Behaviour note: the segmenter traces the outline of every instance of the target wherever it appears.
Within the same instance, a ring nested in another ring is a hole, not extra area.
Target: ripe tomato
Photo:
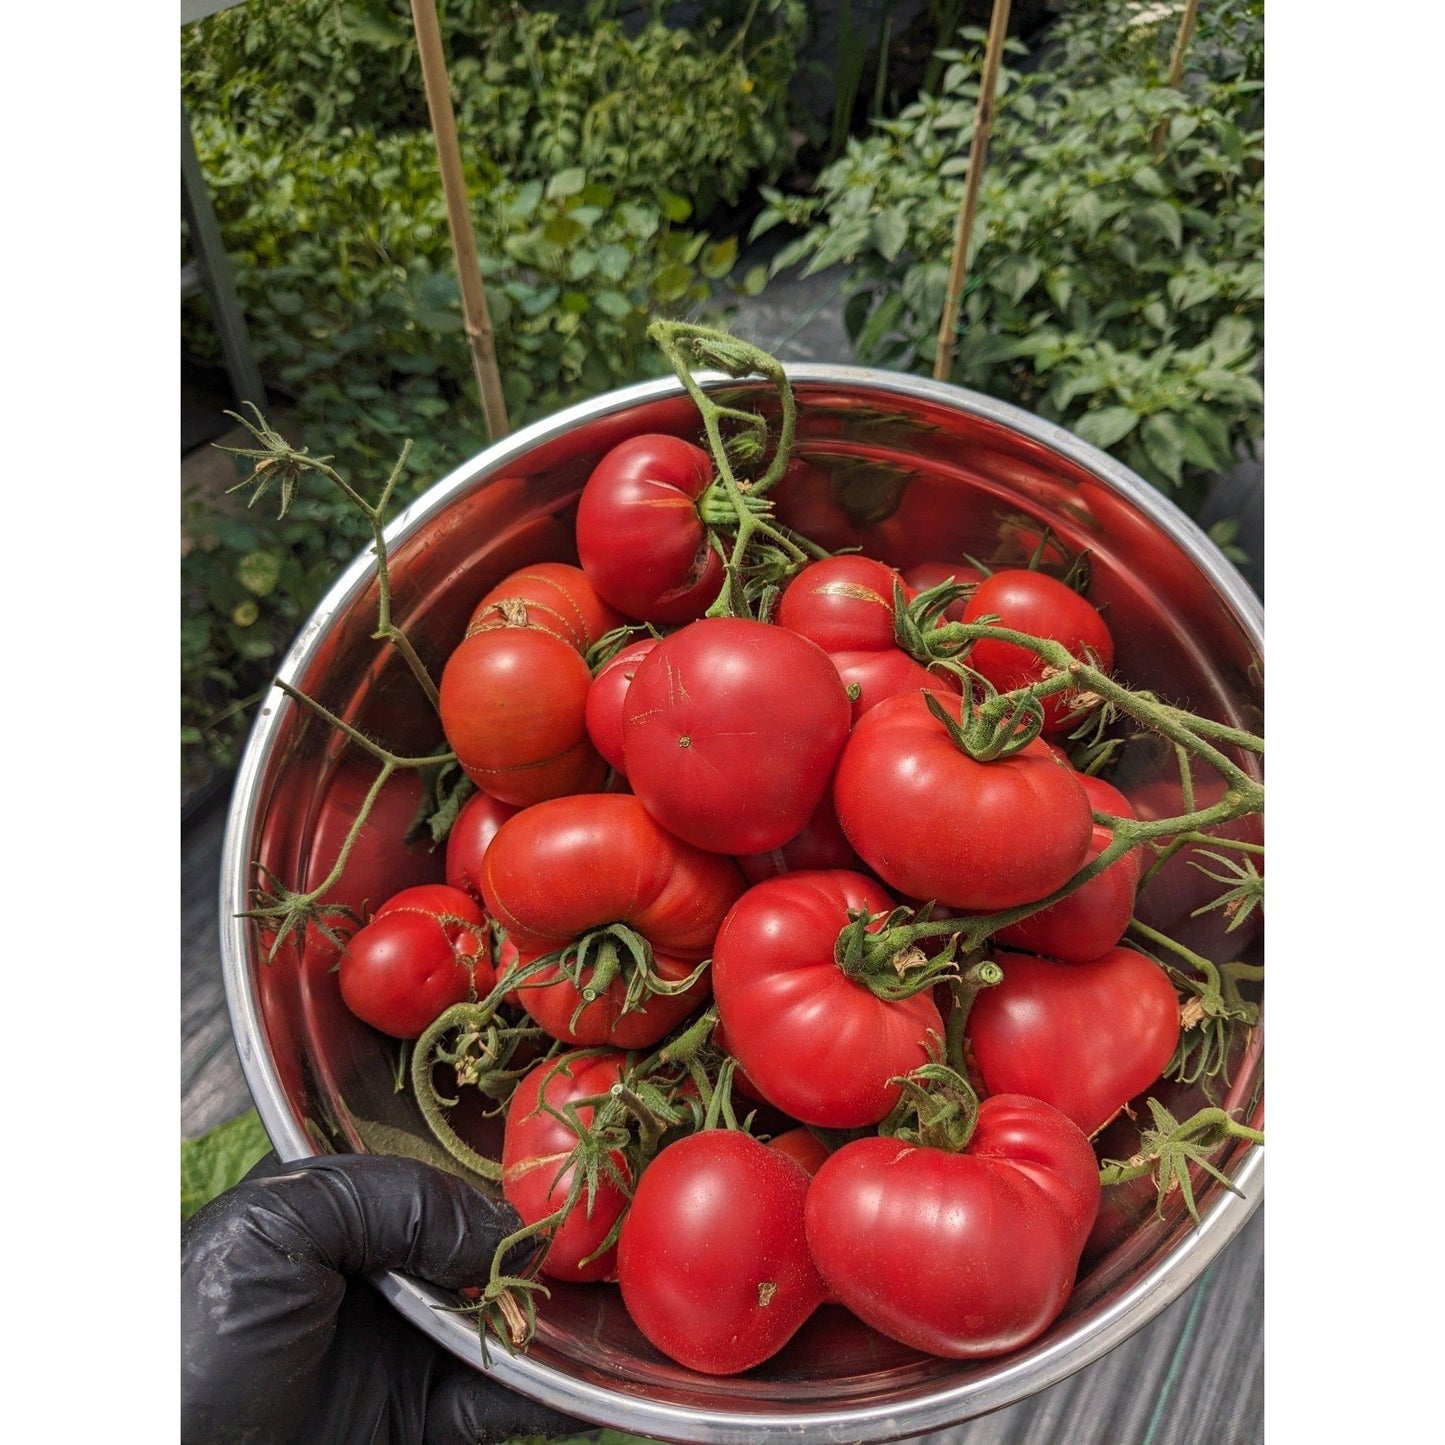
[[[887,914],[897,902],[875,881],[855,872],[797,872],[761,882],[745,892],[729,911],[717,935],[712,965],[714,994],[729,1049],[763,1097],[800,1123],[846,1129],[878,1123],[895,1106],[902,1091],[893,1080],[928,1062],[928,1036],[943,1038],[943,1022],[929,990],[895,1002],[878,997],[865,983],[849,978],[835,959],[835,946],[853,911]]]
[[[642,1173],[623,1222],[618,1251],[618,1280],[625,1306],[641,1332],[657,1349],[688,1368],[712,1375],[730,1375],[752,1368],[777,1352],[824,1299],[824,1285],[811,1259],[804,1235],[804,1205],[810,1177],[797,1161],[741,1132],[715,1129],[683,1137],[664,1148]]]
[[[586,699],[585,714],[587,729],[593,745],[615,772],[625,775],[623,722],[626,696],[638,666],[661,640],[649,634],[626,644],[596,673]]]
[[[895,647],[894,587],[901,582],[898,572],[881,561],[859,554],[840,554],[815,561],[802,568],[788,583],[777,604],[776,623],[811,639],[827,652],[880,650]]]
[[[1108,628],[1097,608],[1064,583],[1046,573],[1025,569],[1004,569],[981,581],[964,608],[963,620],[970,623],[992,613],[1000,626],[1062,643],[1073,656],[1088,661],[1105,673],[1114,665],[1114,644]],[[1024,647],[1003,641],[983,640],[973,646],[965,661],[1002,692],[1042,680],[1044,665],[1035,653]],[[1063,693],[1044,699],[1045,734],[1067,732],[1075,694]]]
[[[984,573],[969,563],[947,563],[939,561],[924,561],[907,568],[902,574],[905,582],[915,595],[946,582],[975,586],[983,580]],[[968,598],[961,597],[949,604],[941,616],[946,621],[962,621]]]
[[[1101,956],[1122,939],[1132,916],[1143,862],[1138,848],[1117,859],[1101,874],[1056,903],[1015,924],[999,929],[993,937],[1000,943],[1070,963],[1081,962]],[[1077,775],[1095,811],[1126,818],[1134,817],[1133,809],[1122,793],[1101,779],[1081,774]],[[1110,827],[1095,823],[1085,863],[1094,861],[1114,839]]]
[[[585,719],[586,697],[593,678],[577,649],[557,635],[537,626],[486,625],[464,638],[447,660],[440,683],[440,714],[443,731],[460,764],[479,789],[519,808],[545,799],[596,788],[602,784],[606,766],[588,737]]]
[[[567,563],[541,561],[515,571],[484,596],[471,615],[469,632],[488,622],[506,621],[510,609],[504,608],[503,603],[520,603],[524,607],[526,622],[556,634],[584,655],[604,635],[623,624],[623,616],[599,597],[582,569]]]
[[[1041,899],[1066,882],[1085,861],[1093,828],[1090,802],[1075,773],[1037,739],[1010,757],[984,763],[974,760],[954,744],[942,723],[929,711],[923,692],[910,692],[884,700],[859,719],[838,764],[832,792],[839,822],[858,855],[886,883],[910,898],[935,901],[956,908],[987,912]],[[961,716],[962,698],[939,696],[937,701],[955,717]]]
[[[835,652],[830,655],[850,696],[853,723],[884,699],[904,692],[925,690],[961,695],[961,684],[956,674],[943,670],[929,670],[896,646],[874,651]]]
[[[574,1053],[537,1063],[519,1082],[508,1107],[501,1157],[503,1195],[527,1224],[535,1224],[564,1206],[575,1171],[564,1164],[579,1138],[563,1115],[570,1104],[584,1129],[592,1124],[595,1109],[578,1101],[606,1094],[625,1072],[627,1057],[622,1051],[601,1054]],[[548,1232],[549,1245],[539,1270],[554,1279],[581,1282],[615,1278],[616,1244],[585,1264],[598,1250],[629,1201],[626,1190],[601,1170],[591,1195],[586,1187],[563,1221]],[[630,1185],[630,1171],[621,1153],[611,1150],[608,1156],[624,1183]]]
[[[737,861],[748,881],[753,884],[781,874],[814,869],[843,869],[861,872],[861,861],[845,837],[837,820],[830,791],[827,791],[800,832],[777,848],[762,853],[740,856]]]
[[[797,835],[822,800],[848,732],[851,712],[848,696],[830,659],[816,644],[784,628],[746,619],[712,618],[696,621],[665,638],[639,665],[628,692],[624,720],[624,746],[629,784],[662,826],[698,847],[737,856],[769,851]]]
[[[818,1167],[806,1203],[806,1238],[820,1272],[841,1303],[882,1333],[913,1348],[949,1358],[979,1358],[1008,1352],[1032,1341],[1056,1318],[1069,1298],[1082,1250],[1097,1211],[1100,1189],[1095,1155],[1081,1131],[1051,1105],[1011,1093],[987,1098],[980,1105],[977,1127],[964,1153],[952,1153],[873,1134],[845,1144]]]
[[[746,885],[734,861],[693,847],[662,829],[632,794],[599,794],[558,798],[524,809],[501,826],[484,858],[481,883],[485,905],[520,952],[519,968],[587,936],[620,924],[642,938],[659,975],[671,983],[684,978],[711,953],[717,927]],[[627,978],[620,974],[571,1021],[583,1000],[574,985],[551,969],[518,990],[523,1005],[541,1027],[568,1043],[638,1048],[657,1041],[711,994],[706,970],[691,988],[676,994],[657,994],[645,1000],[645,1010],[623,1010]]]
[[[677,437],[664,434],[646,434],[626,439],[604,455],[581,490],[576,521],[577,548],[582,568],[600,597],[630,618],[669,626],[699,618],[720,593],[724,576],[722,562],[698,513],[697,500],[716,477],[709,453]]]
[[[1104,1126],[1126,1103],[1158,1080],[1178,1043],[1181,1007],[1172,982],[1155,962],[1132,949],[1117,946],[1095,960],[1073,964],[1003,952],[994,955],[1004,972],[1003,982],[979,993],[969,1014],[967,1030],[980,1076],[991,1093],[1026,1093],[1055,1105],[1090,1136]]]
[[[447,836],[445,855],[446,879],[448,884],[465,892],[475,898],[480,898],[480,868],[482,857],[501,823],[518,811],[515,806],[505,803],[485,792],[479,791],[471,796],[461,808]]]
[[[347,943],[337,968],[342,1001],[363,1021],[394,1038],[418,1038],[440,1013],[450,1006],[489,992],[496,981],[489,954],[489,935],[485,913],[467,894],[443,884],[424,884],[408,888],[389,898]]]

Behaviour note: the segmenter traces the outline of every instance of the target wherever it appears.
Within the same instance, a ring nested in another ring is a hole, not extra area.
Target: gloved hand
[[[394,1268],[444,1289],[485,1282],[497,1242],[522,1225],[514,1211],[443,1171],[411,1159],[376,1156],[327,1156],[284,1165],[269,1155],[242,1182],[193,1214],[182,1231],[182,1440],[185,1445],[236,1443],[328,1445],[485,1445],[521,1434],[563,1435],[593,1428],[515,1394],[442,1348],[405,1319],[364,1276],[370,1271]],[[508,1259],[508,1272],[519,1273],[524,1260]]]

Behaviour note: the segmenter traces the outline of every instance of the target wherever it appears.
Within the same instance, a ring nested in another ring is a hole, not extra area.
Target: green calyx
[[[880,1134],[924,1147],[940,1149],[950,1153],[963,1153],[971,1140],[978,1121],[979,1103],[977,1094],[962,1073],[939,1061],[934,1061],[891,1081],[901,1086],[903,1091],[898,1103],[879,1127]]]

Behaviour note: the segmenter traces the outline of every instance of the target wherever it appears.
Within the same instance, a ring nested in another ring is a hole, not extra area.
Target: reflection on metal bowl
[[[942,383],[853,367],[789,366],[798,401],[801,466],[779,498],[779,515],[829,547],[856,545],[899,566],[977,556],[996,566],[1027,559],[1047,528],[1064,548],[1092,553],[1091,599],[1106,612],[1117,644],[1116,676],[1228,724],[1259,730],[1262,720],[1262,607],[1220,551],[1161,494],[1096,449],[1018,409]],[[889,1440],[943,1428],[1026,1397],[1096,1359],[1177,1299],[1239,1230],[1263,1195],[1263,1152],[1240,1148],[1220,1161],[1240,1193],[1200,1180],[1198,1227],[1176,1201],[1161,1220],[1125,1191],[1107,1201],[1067,1310],[1035,1344],[1006,1358],[963,1363],[922,1356],[882,1338],[836,1307],[824,1307],[778,1357],[738,1378],[693,1375],[657,1354],[632,1325],[613,1286],[555,1286],[525,1355],[493,1350],[491,1368],[502,1384],[601,1425],[682,1441],[749,1442],[774,1429],[799,1442]],[[324,940],[282,950],[271,964],[246,910],[263,867],[296,885],[323,879],[374,769],[323,720],[274,689],[252,733],[236,783],[222,864],[222,948],[233,1033],[259,1113],[282,1159],[328,1151],[424,1149],[428,1130],[406,1094],[393,1091],[394,1045],[349,1016],[334,992]],[[616,391],[526,428],[463,465],[410,506],[388,529],[393,617],[436,677],[478,599],[512,569],[537,560],[573,560],[570,520],[582,482],[602,455],[624,437],[648,430],[695,435],[697,413],[678,382],[669,379]],[[439,727],[404,664],[371,636],[377,611],[373,558],[361,555],[339,579],[286,655],[279,678],[400,752],[427,753],[440,746]],[[333,898],[360,907],[417,880],[443,877],[441,850],[395,844],[417,803],[413,782],[390,784]],[[1217,911],[1194,919],[1190,869],[1150,891],[1149,921],[1166,930],[1188,926],[1190,946],[1219,958],[1241,956],[1238,933],[1225,944]],[[480,1365],[480,1347],[470,1320],[436,1308],[450,1299],[394,1274],[382,1286],[396,1307],[453,1352]],[[1169,757],[1131,748],[1115,781],[1152,817],[1182,811]],[[1226,1105],[1255,1127],[1263,1124],[1262,1028],[1256,1028],[1232,1070]],[[772,403],[764,383],[708,379],[710,389],[766,410]],[[1192,1108],[1187,1089],[1170,1089],[1170,1107]]]

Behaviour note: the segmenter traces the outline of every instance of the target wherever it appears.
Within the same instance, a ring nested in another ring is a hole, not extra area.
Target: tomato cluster
[[[1141,874],[1132,852],[1078,883],[1134,810],[1118,790],[1075,769],[1058,743],[1090,700],[1047,686],[977,746],[985,705],[1049,678],[1036,653],[1007,639],[935,654],[904,648],[905,612],[923,634],[978,620],[1056,643],[1107,673],[1114,643],[1102,614],[1062,580],[1037,570],[925,562],[906,573],[861,552],[823,556],[793,571],[767,619],[709,614],[727,594],[727,568],[703,515],[714,468],[706,451],[672,436],[640,436],[603,457],[580,496],[576,564],[546,563],[519,570],[481,598],[439,681],[440,724],[474,791],[446,843],[446,882],[389,899],[348,942],[337,971],[343,999],[368,1024],[399,1039],[422,1040],[461,1008],[529,1030],[507,1103],[499,1183],[528,1226],[547,1237],[541,1272],[564,1281],[615,1281],[635,1325],[658,1350],[696,1371],[735,1374],[772,1357],[825,1300],[908,1346],[957,1359],[1006,1353],[1037,1337],[1065,1307],[1101,1198],[1093,1136],[1161,1075],[1179,1039],[1179,1001],[1167,973],[1123,940]],[[948,923],[996,913],[1017,915],[998,926],[990,976],[969,986],[948,944]],[[753,1109],[752,1131],[737,1127],[733,1096]],[[1031,716],[1037,736],[1009,738]]]

